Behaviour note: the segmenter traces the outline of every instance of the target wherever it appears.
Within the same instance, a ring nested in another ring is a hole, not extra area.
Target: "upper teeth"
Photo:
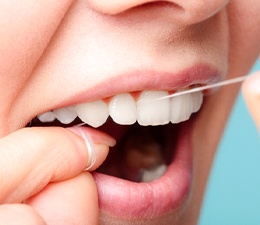
[[[98,127],[105,123],[109,115],[108,108],[107,104],[104,101],[100,100],[98,101],[82,104],[75,106],[75,109],[77,113],[79,118],[84,122],[94,127]],[[72,119],[71,123],[73,121]]]
[[[136,103],[132,96],[128,93],[126,94],[120,94],[113,97],[109,104],[109,113],[112,118],[116,123],[121,124],[132,124],[136,122],[137,116],[137,110]]]
[[[151,100],[166,96],[168,95],[168,92],[160,91],[143,91],[140,96],[139,100],[137,102],[137,107],[138,113],[137,120],[140,125],[161,125],[166,124],[170,122],[170,113],[171,109],[170,104],[170,99],[166,99],[155,101],[151,101]]]
[[[137,121],[141,125],[162,125],[170,122],[174,123],[178,123],[189,119],[192,113],[197,112],[201,107],[203,100],[203,94],[199,92],[183,95],[177,97],[154,101],[152,100],[168,95],[168,92],[164,91],[143,91],[137,101],[128,93],[115,95],[108,104],[101,100],[89,103],[81,104],[51,111],[38,116],[38,119],[43,122],[52,122],[56,117],[61,123],[68,124],[74,121],[77,116],[84,122],[94,127],[98,127],[104,124],[109,116],[110,115],[115,122],[122,125],[129,124],[133,124]]]

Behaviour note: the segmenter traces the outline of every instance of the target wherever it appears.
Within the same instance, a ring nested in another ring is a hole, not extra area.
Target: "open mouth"
[[[68,127],[80,125],[94,127],[110,135],[116,139],[117,145],[111,149],[108,158],[100,168],[93,174],[96,181],[99,194],[100,208],[107,213],[122,218],[149,218],[163,215],[177,208],[184,200],[187,196],[190,184],[191,170],[191,158],[190,135],[192,121],[191,116],[200,109],[203,101],[203,93],[199,92],[180,96],[172,99],[154,100],[168,95],[168,91],[144,91],[140,92],[119,94],[106,99],[93,102],[80,104],[47,112],[39,116],[31,121],[31,126],[57,126]],[[128,206],[132,208],[132,211],[127,210]]]
[[[111,148],[107,158],[100,168],[92,173],[97,185],[100,214],[100,218],[116,218],[123,221],[131,220],[155,220],[159,218],[167,218],[172,215],[181,215],[189,199],[192,180],[192,142],[193,124],[197,117],[192,115],[199,111],[202,105],[205,93],[199,92],[182,95],[172,98],[159,99],[173,93],[197,86],[201,86],[214,83],[221,80],[222,76],[216,68],[206,64],[198,64],[181,71],[174,73],[169,72],[141,71],[132,72],[116,75],[89,88],[79,85],[79,90],[73,90],[73,94],[63,98],[59,106],[38,116],[31,121],[31,126],[59,126],[63,127],[80,126],[91,126],[113,137],[117,143],[115,147]]]

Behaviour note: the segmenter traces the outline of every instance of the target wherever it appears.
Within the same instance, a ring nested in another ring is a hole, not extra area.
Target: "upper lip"
[[[167,91],[178,90],[182,89],[191,85],[200,84],[211,84],[219,81],[223,79],[218,69],[208,64],[201,63],[179,72],[161,72],[145,70],[133,71],[118,75],[108,79],[86,90],[80,90],[72,96],[61,103],[60,107],[63,107],[88,102],[94,101],[107,98],[115,95],[121,93],[126,93],[147,90],[162,90]]]
[[[209,84],[217,82],[223,79],[223,72],[216,67],[208,63],[198,63],[180,71],[160,71],[144,69],[120,73],[98,83],[89,88],[80,88],[77,90],[73,90],[72,94],[64,98],[61,96],[56,104],[42,105],[42,109],[39,106],[38,110],[33,112],[33,114],[28,114],[25,124],[29,123],[35,116],[45,112],[51,110],[94,101],[104,99],[120,93],[126,93],[147,90],[161,90],[168,91],[179,90],[194,84]]]

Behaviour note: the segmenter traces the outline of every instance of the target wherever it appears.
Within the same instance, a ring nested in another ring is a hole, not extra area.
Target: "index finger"
[[[243,92],[247,105],[252,116],[255,122],[259,132],[260,134],[260,72],[258,71],[252,75],[244,82],[243,87]]]

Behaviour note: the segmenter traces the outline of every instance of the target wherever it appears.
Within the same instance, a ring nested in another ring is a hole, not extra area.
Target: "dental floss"
[[[155,99],[154,100],[154,101],[161,100],[169,98],[174,98],[172,97],[180,96],[185,94],[194,93],[196,92],[205,90],[228,85],[240,82],[243,82],[248,77],[247,75],[245,76],[239,77],[223,81],[213,84],[204,86],[202,87],[197,87],[192,89],[179,92],[169,95]]]
[[[142,103],[149,103],[155,101],[162,100],[179,96],[186,94],[193,93],[205,90],[228,85],[236,83],[242,82],[247,79],[248,75],[243,76],[222,81],[212,84],[201,87],[197,87],[192,89],[179,92],[169,95],[151,100],[152,101],[146,101]],[[93,155],[93,157],[91,157],[91,165],[86,168],[85,170],[87,170],[91,168],[96,161],[96,156],[93,143],[91,138],[88,134],[88,138],[86,135],[80,128],[82,126],[86,124],[87,123],[82,123],[75,126],[76,127],[77,127],[86,143],[88,150],[90,155]]]
[[[92,138],[87,134],[82,131],[81,126],[84,125],[84,124],[84,123],[77,126],[76,127],[80,133],[85,142],[88,151],[89,157],[89,161],[88,159],[87,167],[82,171],[87,171],[95,164],[96,160],[96,152],[95,147],[93,143]]]

